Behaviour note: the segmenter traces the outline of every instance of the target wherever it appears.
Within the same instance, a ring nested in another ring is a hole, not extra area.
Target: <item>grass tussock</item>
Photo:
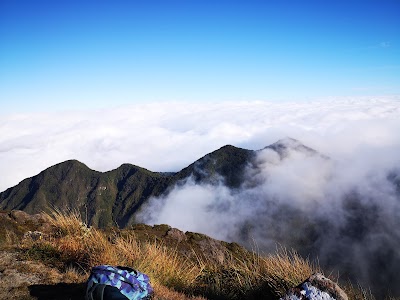
[[[89,273],[81,269],[76,268],[78,267],[68,266],[62,274],[64,283],[85,283],[89,275]]]
[[[321,271],[318,265],[311,263],[308,259],[304,259],[298,255],[295,251],[288,251],[282,247],[277,250],[276,254],[267,256],[266,258],[262,258],[262,263],[265,267],[265,271],[268,278],[268,282],[278,295],[282,295],[289,288],[297,285],[314,273]]]
[[[149,243],[141,243],[136,239],[134,234],[131,234],[126,237],[117,237],[115,240],[115,248],[119,254],[120,260],[126,265],[133,266],[138,269],[157,279],[157,281],[167,286],[173,287],[177,289],[182,290],[189,286],[193,285],[203,269],[203,263],[199,260],[193,263],[193,261],[181,256],[176,249],[167,247],[162,243],[156,241]]]
[[[288,251],[284,248],[280,248],[275,255],[262,256],[254,252],[245,259],[239,259],[232,256],[227,262],[222,265],[208,264],[201,276],[200,282],[207,296],[214,298],[245,299],[258,299],[266,297],[273,299],[283,296],[288,289],[297,285],[314,273],[320,270],[308,261],[301,258],[295,251]]]
[[[130,266],[149,275],[155,288],[155,299],[195,299],[199,300],[207,298],[218,299],[258,299],[262,298],[277,299],[289,288],[299,284],[313,273],[320,270],[307,260],[302,259],[296,252],[287,251],[283,248],[279,249],[275,255],[263,256],[251,252],[245,257],[238,257],[231,255],[222,263],[218,263],[211,259],[190,258],[180,253],[176,247],[172,247],[158,240],[148,241],[139,240],[132,231],[115,231],[107,232],[93,228],[89,228],[82,223],[80,215],[76,212],[65,214],[57,211],[50,215],[54,232],[42,239],[25,243],[25,251],[30,258],[39,260],[58,266],[62,271],[65,281],[77,283],[84,282],[88,276],[91,267],[102,264]]]
[[[56,228],[56,235],[61,236],[69,236],[77,238],[83,238],[91,231],[83,221],[79,212],[75,210],[70,211],[66,213],[62,212],[58,209],[54,209],[49,215],[49,220],[51,224]]]

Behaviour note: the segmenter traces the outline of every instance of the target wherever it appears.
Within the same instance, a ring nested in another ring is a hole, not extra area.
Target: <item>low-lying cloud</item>
[[[360,149],[351,160],[339,161],[316,153],[312,154],[293,149],[288,151],[283,158],[278,152],[268,148],[258,152],[254,163],[247,167],[242,185],[238,188],[231,189],[224,185],[223,179],[217,184],[197,184],[190,178],[178,185],[164,197],[151,199],[139,216],[139,220],[152,224],[164,223],[188,231],[201,232],[222,240],[238,242],[251,248],[255,243],[260,251],[273,252],[280,245],[295,249],[305,257],[318,260],[325,270],[341,273],[342,277],[357,280],[366,287],[370,287],[380,297],[389,290],[400,295],[400,290],[397,284],[400,262],[400,179],[400,146],[389,149],[381,148]],[[290,147],[291,141],[283,141]]]
[[[273,251],[277,243],[295,248],[304,255],[319,258],[321,264],[338,269],[383,293],[388,286],[400,294],[396,282],[400,268],[400,201],[399,197],[400,173],[400,97],[386,97],[342,99],[296,103],[252,102],[200,103],[156,103],[90,111],[0,115],[0,192],[54,164],[70,159],[77,159],[96,170],[105,171],[116,168],[123,163],[131,163],[156,171],[178,171],[206,154],[227,144],[254,150],[261,149],[288,135],[327,156],[311,156],[292,150],[282,161],[277,153],[269,149],[257,152],[257,167],[248,167],[245,172],[245,180],[239,189],[225,187],[223,179],[216,185],[196,185],[191,178],[173,189],[167,196],[150,201],[150,209],[143,211],[142,218],[146,223],[166,223],[184,230],[203,232],[219,239],[241,242],[250,246],[254,239],[261,250]]]
[[[400,143],[400,137],[398,133],[400,116],[400,97],[382,97],[378,98],[360,98],[298,103],[257,102],[193,103],[155,103],[89,111],[73,111],[67,112],[0,115],[0,192],[56,163],[70,159],[78,159],[95,170],[106,171],[117,167],[123,163],[132,163],[154,171],[178,171],[202,156],[224,145],[229,144],[253,150],[262,148],[285,136],[294,137],[328,155],[351,155],[366,145],[382,147]]]

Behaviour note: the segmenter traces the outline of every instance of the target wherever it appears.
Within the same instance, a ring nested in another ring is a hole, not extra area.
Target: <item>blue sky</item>
[[[39,110],[91,108],[134,103],[168,101],[239,101],[244,100],[289,101],[348,96],[368,96],[400,94],[400,1],[214,1],[41,1],[0,0],[0,101],[3,112]]]

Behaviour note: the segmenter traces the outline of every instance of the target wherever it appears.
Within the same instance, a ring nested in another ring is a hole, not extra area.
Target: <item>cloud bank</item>
[[[4,190],[56,163],[70,159],[77,159],[96,170],[105,171],[116,168],[123,163],[132,163],[154,171],[178,171],[206,154],[227,144],[254,150],[263,148],[289,135],[332,159],[291,151],[283,161],[273,150],[261,150],[257,156],[257,167],[246,169],[246,179],[240,189],[230,189],[221,182],[216,185],[196,185],[189,179],[164,198],[151,200],[151,209],[143,212],[143,220],[150,223],[166,223],[184,230],[203,232],[217,238],[238,241],[248,244],[255,240],[260,248],[267,251],[274,250],[277,242],[297,249],[303,254],[319,258],[321,264],[334,267],[370,286],[394,286],[400,266],[399,248],[400,244],[399,156],[400,150],[400,97],[330,99],[322,101],[291,103],[261,102],[189,103],[157,103],[89,111],[75,111],[55,113],[0,115],[0,191]]]
[[[227,144],[254,150],[262,148],[285,136],[296,138],[328,155],[351,155],[366,145],[384,147],[399,144],[400,97],[382,97],[378,98],[354,98],[303,103],[245,102],[205,103],[157,103],[89,111],[72,111],[66,112],[0,115],[0,192],[52,165],[68,159],[78,159],[95,170],[106,171],[117,167],[123,163],[132,163],[154,171],[178,171],[207,153]]]
[[[291,140],[284,140],[280,143],[290,148],[283,154],[269,148],[258,151],[254,162],[246,168],[244,179],[240,188],[227,188],[222,177],[218,184],[197,184],[190,178],[176,186],[171,192],[160,198],[152,198],[144,208],[139,216],[139,221],[151,224],[166,224],[189,231],[205,233],[221,240],[238,242],[251,249],[256,244],[259,251],[274,252],[278,244],[295,249],[302,255],[318,261],[325,271],[339,273],[345,279],[358,280],[365,288],[369,288],[381,298],[388,290],[400,296],[400,289],[397,283],[400,266],[400,171],[400,146],[375,149],[360,149],[351,160],[335,160],[319,154],[295,149]]]

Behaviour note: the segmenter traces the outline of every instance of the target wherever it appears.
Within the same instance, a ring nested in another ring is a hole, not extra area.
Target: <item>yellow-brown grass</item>
[[[308,259],[304,259],[298,255],[295,251],[288,251],[281,246],[274,255],[269,255],[265,258],[261,258],[261,264],[266,269],[263,271],[266,275],[268,284],[277,294],[281,295],[289,288],[297,285],[314,273],[321,271],[317,264],[312,264]]]
[[[58,252],[62,261],[72,263],[83,267],[84,269],[89,270],[92,266],[104,264],[115,265],[126,265],[137,269],[149,275],[154,282],[181,290],[188,290],[202,271],[202,265],[200,261],[194,262],[180,255],[176,249],[166,247],[163,243],[154,241],[155,242],[142,243],[138,241],[133,233],[122,235],[116,232],[106,235],[105,232],[98,229],[86,227],[81,221],[79,214],[76,211],[65,214],[56,211],[51,216],[51,222],[55,229],[55,233],[52,237],[45,241],[39,241],[43,245],[50,245],[55,248]]]
[[[58,230],[56,234],[63,235],[67,235],[76,237],[80,237],[84,236],[89,229],[86,224],[82,222],[81,216],[79,212],[75,210],[73,210],[66,212],[62,212],[58,209],[54,209],[48,216],[50,223]]]
[[[132,230],[122,233],[118,231],[107,232],[93,228],[89,228],[82,223],[80,215],[76,212],[65,214],[57,211],[51,214],[51,222],[55,229],[54,233],[47,238],[39,241],[35,241],[33,255],[42,260],[48,254],[56,253],[59,261],[68,266],[76,266],[67,268],[63,273],[66,281],[71,282],[82,282],[87,275],[91,267],[102,264],[130,266],[149,275],[155,288],[156,299],[189,299],[190,295],[200,295],[207,297],[226,299],[258,299],[262,297],[276,298],[283,294],[287,288],[293,287],[303,281],[318,269],[307,260],[302,259],[297,253],[280,249],[275,255],[263,256],[252,252],[246,257],[239,258],[232,256],[221,264],[215,262],[215,260],[204,261],[200,259],[194,260],[183,256],[176,248],[168,246],[159,241],[139,241]]]
[[[230,299],[257,299],[265,297],[277,298],[283,295],[288,289],[297,285],[314,273],[320,269],[312,265],[309,261],[302,258],[294,251],[288,251],[284,248],[280,248],[275,255],[262,256],[256,253],[251,253],[246,259],[239,259],[232,256],[221,265],[215,264],[207,264],[199,282],[200,289],[203,288],[205,294],[211,297],[222,297],[226,296]]]
[[[68,266],[62,274],[62,279],[64,283],[82,283],[86,282],[87,279],[89,274],[83,270],[72,266]]]
[[[202,271],[203,266],[201,261],[194,262],[186,258],[182,257],[176,249],[167,247],[163,243],[155,241],[150,243],[141,243],[135,238],[134,234],[131,234],[126,237],[116,237],[114,246],[119,255],[120,260],[126,265],[132,266],[146,273],[164,285],[171,286],[177,289],[182,289],[193,284],[198,276]]]

